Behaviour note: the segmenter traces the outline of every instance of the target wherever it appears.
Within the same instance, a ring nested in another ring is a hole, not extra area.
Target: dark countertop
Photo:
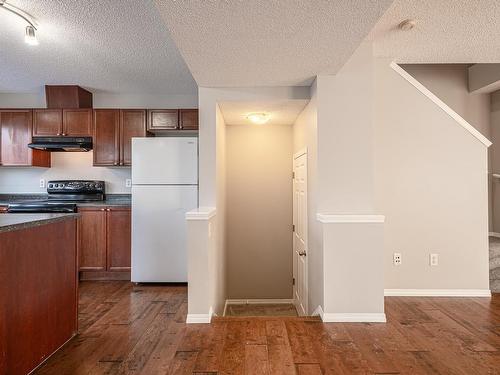
[[[0,233],[3,232],[18,230],[42,225],[75,218],[80,215],[77,213],[64,213],[66,214],[59,213],[37,214],[32,214],[6,213],[0,215]]]
[[[78,206],[87,207],[103,206],[118,207],[131,207],[131,194],[107,194],[105,201],[88,202],[84,202],[80,203],[76,202]],[[42,200],[47,199],[47,194],[0,194],[0,206],[6,206],[11,203],[18,203],[24,201],[29,201]]]

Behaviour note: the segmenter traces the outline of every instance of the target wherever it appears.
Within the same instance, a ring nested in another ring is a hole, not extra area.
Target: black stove
[[[54,181],[49,181],[47,185],[47,191],[48,195],[47,199],[27,201],[17,203],[9,204],[7,212],[12,213],[68,213],[77,212],[77,203],[103,201],[105,198],[105,181],[83,180],[56,180]]]

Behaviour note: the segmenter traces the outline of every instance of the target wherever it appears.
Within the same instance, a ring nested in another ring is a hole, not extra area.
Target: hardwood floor
[[[226,307],[225,316],[227,317],[231,316],[236,317],[261,317],[265,316],[286,317],[298,317],[297,311],[294,305],[290,303],[278,303],[280,304],[270,303],[261,304],[253,303],[248,304],[228,304]]]
[[[186,287],[136,286],[126,282],[82,282],[80,288],[80,334],[52,357],[36,374],[278,374],[310,375],[315,374],[500,374],[500,294],[490,298],[426,298],[394,297],[386,298],[387,324],[323,324],[317,318],[239,317],[215,318],[213,324],[186,325],[187,302]]]

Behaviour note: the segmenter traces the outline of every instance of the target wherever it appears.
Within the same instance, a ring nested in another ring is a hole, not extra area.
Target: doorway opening
[[[223,189],[219,189],[218,210],[224,204],[224,241],[226,272],[226,301],[224,316],[296,316],[308,314],[307,297],[307,153],[305,149],[294,151],[294,121],[307,103],[304,99],[287,103],[255,103],[227,102],[219,103],[220,119],[217,124],[218,148],[223,160],[222,172],[219,176],[224,182]],[[253,113],[257,121],[252,120]]]

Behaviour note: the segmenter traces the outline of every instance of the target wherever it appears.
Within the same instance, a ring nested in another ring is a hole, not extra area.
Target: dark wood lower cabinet
[[[131,209],[127,207],[84,207],[78,209],[81,215],[78,239],[80,265],[79,263],[80,278],[87,280],[117,280],[130,279],[131,261]]]
[[[130,208],[108,208],[107,215],[107,271],[131,271],[131,212]]]
[[[73,336],[77,333],[77,304],[78,300],[77,279],[77,254],[76,241],[77,221],[75,216],[62,221],[0,233],[0,374],[21,375],[29,373]]]
[[[81,216],[80,219],[78,234],[79,254],[79,270],[82,271],[86,270],[101,271],[106,269],[106,213],[105,208],[89,208],[85,207],[78,210]]]

